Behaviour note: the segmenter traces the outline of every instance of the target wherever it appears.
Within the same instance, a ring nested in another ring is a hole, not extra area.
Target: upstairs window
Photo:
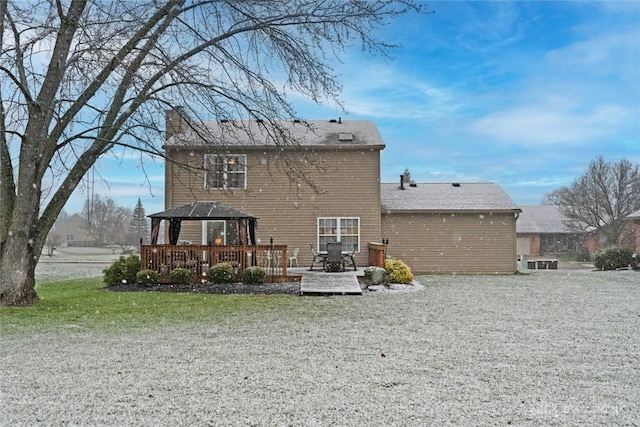
[[[205,157],[205,188],[212,189],[242,189],[246,188],[246,155],[228,154],[224,155],[220,154],[207,154]]]

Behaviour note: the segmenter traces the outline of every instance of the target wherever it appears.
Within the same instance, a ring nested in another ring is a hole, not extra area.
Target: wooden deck
[[[289,270],[290,274],[298,274],[302,276],[300,288],[300,295],[330,296],[331,295],[362,295],[362,291],[357,278],[359,271],[333,272],[311,271],[307,269],[301,269],[293,268]]]
[[[220,245],[213,246],[201,245],[140,245],[141,268],[158,271],[160,283],[169,283],[169,273],[176,268],[186,268],[192,270],[192,282],[197,283],[208,279],[207,275],[210,267],[216,264],[224,262],[232,265],[238,274],[248,267],[259,266],[263,268],[268,276],[287,276],[287,245],[224,246]]]

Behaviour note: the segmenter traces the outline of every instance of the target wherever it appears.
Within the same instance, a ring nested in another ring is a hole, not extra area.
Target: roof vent
[[[338,136],[339,141],[353,141],[353,134],[349,133],[339,133]]]
[[[455,182],[451,184],[453,185],[451,186],[455,187],[459,187],[462,185],[459,183]]]

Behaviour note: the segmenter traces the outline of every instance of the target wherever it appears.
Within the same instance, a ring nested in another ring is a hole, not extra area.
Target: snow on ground
[[[202,425],[401,426],[448,425],[640,425],[640,273],[630,272],[556,271],[512,276],[419,276],[423,290],[378,296],[291,297],[286,306],[252,313],[238,313],[217,323],[192,323],[187,326],[160,325],[142,330],[106,331],[69,327],[27,336],[2,336],[0,345],[1,387],[0,418],[5,425],[123,425],[148,426]]]
[[[72,279],[95,277],[102,276],[102,271],[109,266],[122,255],[120,248],[110,249],[112,248],[72,247],[56,248],[52,257],[43,254],[36,268],[36,283],[41,283]]]

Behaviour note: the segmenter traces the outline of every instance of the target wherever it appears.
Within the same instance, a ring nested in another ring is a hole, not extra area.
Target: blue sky
[[[546,193],[569,184],[584,172],[592,159],[600,154],[609,162],[624,158],[640,165],[640,1],[579,2],[429,2],[427,6],[434,14],[405,16],[379,31],[379,38],[403,45],[392,52],[392,61],[380,57],[364,58],[355,47],[335,69],[341,76],[346,114],[329,105],[318,106],[302,99],[293,100],[300,113],[306,119],[344,118],[373,120],[378,126],[386,145],[382,155],[382,182],[395,182],[407,166],[416,182],[497,182],[517,204],[539,204]],[[164,210],[164,171],[162,162],[146,162],[147,181],[141,172],[139,159],[120,160],[102,159],[96,169],[95,193],[115,199],[119,205],[133,209],[139,196],[148,214]],[[69,213],[80,212],[85,195],[80,188],[64,209]]]

